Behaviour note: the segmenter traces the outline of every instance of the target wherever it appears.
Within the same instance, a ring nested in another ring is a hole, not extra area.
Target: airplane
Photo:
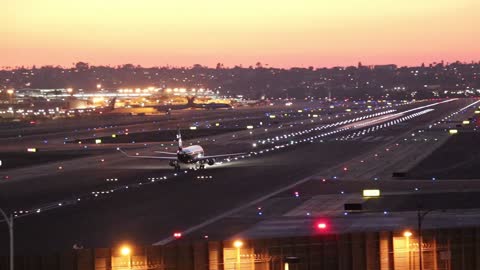
[[[210,166],[214,165],[217,158],[238,156],[242,155],[246,155],[246,153],[236,153],[216,155],[209,156],[205,156],[203,148],[199,145],[194,145],[183,148],[181,134],[179,129],[177,134],[178,148],[177,153],[169,152],[155,151],[155,153],[158,153],[171,156],[150,156],[130,155],[118,147],[117,150],[124,154],[126,156],[132,158],[155,159],[164,160],[168,160],[170,166],[174,167],[176,171],[180,171],[180,164],[192,164],[196,165],[200,169],[204,169],[206,164],[210,165]]]

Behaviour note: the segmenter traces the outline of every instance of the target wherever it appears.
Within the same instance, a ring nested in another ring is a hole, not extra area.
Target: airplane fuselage
[[[196,163],[198,158],[202,158],[204,155],[204,151],[202,147],[198,145],[194,145],[187,147],[183,148],[177,152],[177,156],[179,161],[183,163]]]

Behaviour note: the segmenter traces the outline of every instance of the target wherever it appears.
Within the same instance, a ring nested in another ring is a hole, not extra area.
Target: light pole
[[[412,235],[413,234],[409,231],[405,231],[403,235],[404,235],[406,241],[406,245],[408,260],[408,269],[410,270],[411,268],[411,261],[410,246],[410,242],[409,240]]]
[[[243,245],[243,242],[239,240],[236,240],[234,243],[234,247],[235,247],[237,251],[236,264],[236,269],[240,269],[240,250]]]
[[[432,209],[422,212],[421,209],[418,209],[417,214],[418,233],[419,243],[419,269],[422,270],[423,270],[423,245],[422,226],[423,221],[426,215],[435,210]]]
[[[8,226],[9,230],[10,248],[10,268],[8,269],[13,270],[14,268],[14,233],[13,228],[14,230],[13,223],[13,215],[10,215],[10,218],[0,207],[0,212]]]
[[[121,246],[120,252],[122,256],[128,256],[128,260],[127,265],[128,265],[128,269],[132,269],[131,251],[131,248],[128,246],[123,246],[122,248]]]

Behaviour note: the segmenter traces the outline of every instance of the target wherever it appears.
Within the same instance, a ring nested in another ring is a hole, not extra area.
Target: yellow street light
[[[241,260],[240,257],[240,250],[243,245],[243,242],[240,240],[235,240],[233,244],[233,245],[236,249],[237,250],[236,263],[237,264],[236,269],[239,269],[240,267]]]
[[[131,253],[131,248],[128,246],[122,246],[120,250],[121,255],[124,256],[129,256]]]
[[[132,252],[131,248],[127,245],[123,245],[120,249],[120,253],[122,256],[127,257],[128,261],[127,260],[128,269],[132,269],[132,258],[131,254]]]
[[[14,92],[14,90],[12,89],[8,89],[7,92],[7,94],[12,95]]]
[[[407,231],[404,232],[403,235],[405,237],[406,245],[406,250],[408,258],[408,269],[411,269],[411,264],[410,241],[410,237],[412,236],[412,232],[411,232],[407,230]]]
[[[235,248],[241,248],[243,246],[243,242],[240,240],[235,240],[233,244]]]

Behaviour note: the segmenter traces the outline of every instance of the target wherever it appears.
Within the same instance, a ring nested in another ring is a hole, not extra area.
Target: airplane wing
[[[135,158],[152,159],[169,160],[171,160],[176,161],[177,159],[176,155],[174,158],[173,156],[171,157],[153,156],[134,155],[130,155],[124,151],[119,148],[116,149],[126,156],[131,158]]]
[[[209,156],[204,156],[200,158],[195,159],[197,160],[204,160],[214,158],[231,157],[244,155],[248,155],[248,153],[232,153],[230,154],[213,155]]]
[[[170,155],[177,155],[177,153],[171,152],[156,151],[153,151],[156,153]]]

